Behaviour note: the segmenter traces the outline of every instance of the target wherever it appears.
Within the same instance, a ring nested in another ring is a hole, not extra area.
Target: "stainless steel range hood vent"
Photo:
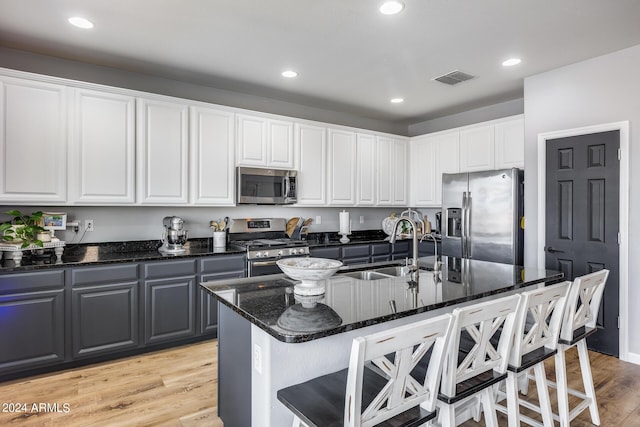
[[[458,70],[455,70],[440,76],[431,79],[448,85],[455,85],[462,82],[475,78],[475,76],[463,72]]]

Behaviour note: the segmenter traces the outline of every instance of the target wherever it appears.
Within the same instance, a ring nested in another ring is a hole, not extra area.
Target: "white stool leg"
[[[519,408],[518,385],[518,376],[513,372],[509,371],[506,381],[507,412],[508,418],[508,425],[512,427],[514,426],[516,427],[520,426]]]
[[[292,422],[292,427],[306,427],[306,423],[305,425],[301,420],[301,419],[294,415],[293,424]]]
[[[485,423],[486,427],[498,427],[497,417],[496,412],[495,403],[495,399],[492,387],[488,387],[482,391],[482,402],[484,415],[485,419]]]
[[[529,368],[525,373],[520,375],[518,378],[518,388],[521,394],[526,396],[528,392],[529,382],[528,376],[530,372]]]
[[[545,427],[554,427],[554,423],[548,388],[547,385],[546,375],[543,363],[539,363],[534,366],[534,370],[536,381],[538,396],[543,423]]]
[[[455,410],[454,405],[444,404],[438,404],[438,413],[439,425],[442,427],[456,427],[455,416]]]
[[[586,340],[583,339],[577,343],[577,347],[580,365],[583,381],[585,393],[590,399],[589,409],[593,425],[600,425],[600,419],[599,414],[593,381],[588,352],[586,344]]]
[[[565,350],[564,346],[559,346],[558,350],[555,356],[555,362],[556,378],[558,402],[558,413],[561,427],[569,427],[569,408],[567,387],[566,361],[565,356]]]

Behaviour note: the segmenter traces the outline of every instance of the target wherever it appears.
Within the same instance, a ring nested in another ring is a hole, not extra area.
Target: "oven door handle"
[[[276,265],[276,261],[274,260],[272,261],[251,261],[251,265],[257,267],[265,266],[269,266]]]

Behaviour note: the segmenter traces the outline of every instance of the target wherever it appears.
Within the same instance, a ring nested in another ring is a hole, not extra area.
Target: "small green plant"
[[[7,223],[0,224],[0,231],[2,234],[2,240],[6,242],[22,241],[21,247],[25,248],[32,245],[43,247],[42,241],[37,238],[37,234],[45,231],[41,225],[43,212],[35,212],[30,215],[24,214],[17,210],[10,210],[5,213],[15,218]]]

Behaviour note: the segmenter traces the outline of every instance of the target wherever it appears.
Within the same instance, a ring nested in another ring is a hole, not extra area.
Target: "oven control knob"
[[[255,255],[256,258],[260,258],[261,257],[261,253],[260,252],[256,252]]]
[[[296,255],[298,253],[297,249],[291,249],[291,253],[292,255]]]
[[[267,257],[269,256],[269,252],[268,251],[264,251],[262,254],[263,257]]]
[[[278,256],[282,256],[283,255],[283,251],[281,250],[279,250],[277,254]]]

